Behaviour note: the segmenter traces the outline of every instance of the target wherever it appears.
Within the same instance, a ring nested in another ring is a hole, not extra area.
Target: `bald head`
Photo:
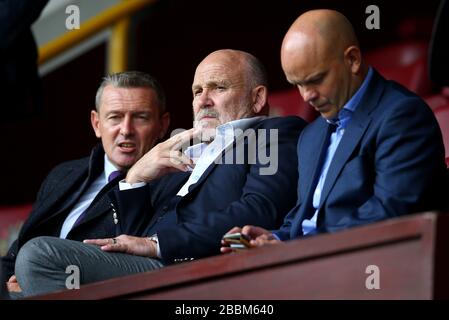
[[[265,71],[262,65],[257,58],[246,52],[235,50],[226,49],[216,51],[210,54],[200,63],[196,69],[194,79],[192,86],[193,98],[193,108],[195,119],[195,126],[214,129],[219,125],[235,120],[249,117],[267,112],[266,104],[267,96],[267,80]]]
[[[316,54],[325,55],[341,55],[345,49],[351,46],[358,46],[358,42],[353,28],[351,24],[344,15],[336,11],[330,10],[312,10],[301,15],[292,25],[285,36],[282,47],[285,50],[302,46],[312,46]]]
[[[281,64],[288,81],[297,86],[304,100],[310,104],[326,118],[336,117],[339,111],[358,89],[366,76],[367,68],[363,63],[357,39],[351,23],[341,13],[331,10],[312,10],[301,15],[292,25],[284,37],[281,49]]]
[[[240,72],[243,72],[249,84],[253,87],[260,85],[266,86],[267,88],[268,84],[266,70],[260,61],[254,56],[246,52],[238,50],[228,49],[223,49],[215,51],[210,54],[198,65],[197,70],[207,64],[219,61],[222,65],[223,64],[231,66]]]

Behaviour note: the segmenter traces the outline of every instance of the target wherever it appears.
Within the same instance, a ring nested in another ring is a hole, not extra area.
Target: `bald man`
[[[267,81],[263,66],[256,58],[245,52],[233,50],[219,50],[207,56],[197,67],[192,85],[194,122],[195,129],[184,132],[156,146],[128,171],[125,181],[111,194],[112,206],[122,218],[122,230],[127,230],[127,234],[115,238],[87,240],[83,243],[47,237],[36,238],[26,244],[18,254],[16,266],[16,275],[25,296],[65,289],[67,276],[66,269],[69,265],[79,266],[82,284],[159,268],[177,262],[187,261],[220,253],[220,242],[222,234],[236,224],[258,223],[268,228],[279,227],[285,215],[296,203],[297,166],[296,143],[305,122],[296,117],[266,119]],[[180,146],[198,133],[200,127],[205,142],[188,148],[185,155],[180,150]],[[139,234],[144,237],[129,236]]]
[[[431,110],[419,97],[392,81],[387,81],[363,61],[357,39],[350,23],[341,13],[329,10],[313,10],[305,13],[298,18],[289,29],[282,43],[281,54],[282,67],[288,81],[297,87],[302,97],[322,115],[318,119],[306,127],[299,139],[297,149],[299,165],[298,200],[296,205],[287,216],[281,228],[272,232],[259,227],[249,226],[233,228],[230,232],[242,232],[250,237],[253,246],[277,243],[307,235],[344,230],[348,228],[412,213],[442,208],[443,179],[445,175],[444,148],[439,127]],[[222,253],[230,252],[223,242]]]

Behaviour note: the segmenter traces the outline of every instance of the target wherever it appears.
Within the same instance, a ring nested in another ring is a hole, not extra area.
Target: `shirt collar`
[[[339,112],[336,119],[327,120],[328,123],[335,124],[340,127],[345,128],[350,120],[354,111],[355,111],[367,90],[369,82],[370,82],[373,75],[373,70],[370,66],[367,75],[359,88],[356,92],[351,98],[343,107]]]
[[[238,131],[243,131],[247,129],[253,125],[253,124],[262,120],[266,118],[266,116],[259,116],[257,117],[245,118],[231,121],[221,125],[216,128],[216,136],[219,136],[234,135],[238,134]]]
[[[105,181],[108,181],[108,178],[110,174],[114,171],[118,171],[120,169],[118,169],[112,164],[108,158],[106,152],[104,155],[104,167]]]
[[[259,116],[257,117],[245,118],[231,121],[221,125],[216,128],[216,132],[215,139],[229,139],[230,137],[234,138],[236,136],[240,134],[245,130],[252,126],[253,124],[263,120],[267,116]],[[184,152],[189,158],[194,159],[198,159],[206,148],[208,144],[203,142],[188,147]]]

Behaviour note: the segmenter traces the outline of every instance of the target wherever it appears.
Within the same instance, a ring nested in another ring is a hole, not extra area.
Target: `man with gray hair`
[[[262,64],[251,54],[238,50],[224,49],[213,52],[203,59],[196,69],[192,85],[194,128],[178,134],[154,147],[130,168],[124,180],[108,194],[117,214],[123,218],[122,227],[124,234],[116,237],[99,237],[87,239],[83,243],[51,237],[37,237],[25,244],[18,254],[16,272],[24,297],[67,289],[67,268],[78,268],[80,285],[160,268],[168,265],[219,254],[221,235],[233,225],[257,223],[267,228],[275,228],[296,202],[297,165],[296,146],[299,135],[306,123],[298,117],[272,118],[265,117],[267,106],[267,80]],[[199,136],[201,141],[182,151],[182,145]]]
[[[32,211],[23,226],[18,237],[9,250],[6,256],[2,258],[3,272],[5,279],[9,279],[7,284],[9,292],[17,292],[21,290],[14,274],[15,261],[18,251],[28,240],[40,236],[52,236],[79,241],[89,238],[113,237],[124,232],[122,224],[106,195],[126,173],[130,167],[154,146],[158,139],[162,138],[168,129],[170,118],[166,111],[164,91],[156,79],[144,72],[129,71],[109,75],[104,78],[96,94],[96,110],[91,110],[91,123],[96,136],[102,141],[94,147],[89,157],[60,164],[50,172],[40,189]]]

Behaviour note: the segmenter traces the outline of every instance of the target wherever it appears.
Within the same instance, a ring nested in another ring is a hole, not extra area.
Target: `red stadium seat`
[[[28,216],[32,208],[32,204],[23,204],[25,205],[9,206],[0,206],[0,256],[5,254],[11,242],[15,240],[18,234],[20,228],[22,224]]]
[[[445,148],[445,154],[446,158],[449,158],[449,102],[447,105],[438,107],[434,111],[435,115],[440,126],[443,137]]]
[[[404,42],[383,47],[366,53],[365,56],[366,61],[382,74],[385,78],[396,81],[417,94],[421,96],[426,96],[432,93],[432,84],[429,78],[427,61],[428,53],[428,43],[423,41],[404,41]]]
[[[275,116],[281,116],[294,115],[298,116],[302,118],[308,122],[310,122],[317,118],[319,114],[314,108],[309,105],[304,101],[296,88],[292,88],[285,90],[274,92],[269,95],[268,99],[270,106],[270,115]]]
[[[425,97],[424,99],[433,111],[434,110],[442,106],[444,106],[449,105],[449,87],[443,87],[443,88],[440,93],[433,95]]]

